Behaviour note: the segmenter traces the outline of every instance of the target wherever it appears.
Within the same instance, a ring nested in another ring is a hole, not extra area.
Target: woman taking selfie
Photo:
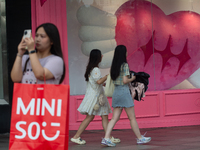
[[[56,26],[50,23],[44,23],[36,28],[35,39],[35,41],[32,36],[31,34],[30,37],[22,37],[22,39],[18,46],[18,51],[11,73],[11,78],[13,82],[18,82],[30,84],[43,84],[45,79],[47,84],[60,84],[64,80],[65,74],[65,67],[63,59],[63,56],[61,48],[60,38],[58,30]],[[24,55],[25,52],[29,53],[27,54],[29,55]]]

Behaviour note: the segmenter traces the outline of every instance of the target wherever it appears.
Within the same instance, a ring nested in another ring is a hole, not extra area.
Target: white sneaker
[[[110,139],[107,139],[103,138],[101,144],[102,145],[112,147],[116,146],[115,142],[114,144]]]
[[[142,134],[142,138],[138,139],[137,140],[137,144],[142,144],[147,143],[151,141],[151,137],[144,137],[146,133],[143,135]]]
[[[81,139],[80,137],[76,139],[72,138],[71,139],[72,142],[82,145],[82,144],[86,144],[86,141]]]

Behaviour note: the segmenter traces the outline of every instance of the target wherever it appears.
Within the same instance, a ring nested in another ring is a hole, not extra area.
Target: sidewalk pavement
[[[117,144],[116,147],[105,147],[100,144],[101,142],[101,138],[104,137],[104,131],[102,130],[88,130],[84,131],[81,137],[82,139],[86,140],[87,143],[84,145],[78,145],[74,143],[71,142],[70,139],[76,132],[77,131],[69,131],[69,150],[99,150],[103,149],[110,150],[112,149],[117,150],[200,150],[200,125],[196,126],[188,126],[180,127],[162,128],[158,128],[142,129],[140,130],[143,135],[147,130],[147,132],[146,136],[151,137],[152,137],[152,141],[149,143],[142,145],[137,145],[136,142],[136,138],[134,134],[131,129],[115,130],[113,130],[112,135],[121,139],[121,143]],[[0,150],[8,150],[9,140],[9,135],[8,133],[6,134],[0,134]]]

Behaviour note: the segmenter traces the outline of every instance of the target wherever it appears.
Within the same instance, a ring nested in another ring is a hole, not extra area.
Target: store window
[[[6,17],[5,4],[5,0],[0,0],[0,105],[4,104],[8,104],[9,99],[8,98],[8,72],[7,57],[6,34]]]
[[[137,72],[145,72],[150,74],[148,89],[148,91],[191,89],[200,88],[200,25],[199,27],[200,21],[200,0],[117,0],[67,0],[67,20],[69,56],[69,71],[70,89],[71,95],[78,95],[85,94],[86,84],[84,77],[85,69],[88,61],[88,57],[91,50],[96,48],[101,50],[103,57],[102,62],[100,66],[102,75],[108,74],[110,69],[111,64],[115,47],[122,44],[127,47],[128,55],[127,59],[130,70]]]

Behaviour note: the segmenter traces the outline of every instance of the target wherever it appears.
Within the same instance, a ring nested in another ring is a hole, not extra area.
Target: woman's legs
[[[110,138],[111,132],[113,128],[116,123],[120,118],[121,113],[123,109],[119,108],[114,108],[113,110],[113,114],[112,118],[108,124],[105,136],[105,138]]]
[[[107,128],[109,120],[108,122],[108,115],[103,115],[101,116],[102,120],[102,124],[105,134],[107,129]]]
[[[78,130],[73,138],[75,139],[79,138],[82,133],[87,127],[92,120],[93,120],[95,116],[93,115],[87,115],[85,119],[84,119],[80,125]]]
[[[129,107],[131,108],[125,108],[126,113],[130,121],[130,124],[133,131],[138,139],[142,138],[138,125],[137,121],[136,120],[135,114],[134,107]]]
[[[102,117],[102,124],[105,134],[106,132],[107,128],[109,120],[108,122],[108,115],[104,115],[100,117]],[[110,138],[113,143],[119,143],[122,141],[118,138],[114,138],[114,137],[110,135]]]

